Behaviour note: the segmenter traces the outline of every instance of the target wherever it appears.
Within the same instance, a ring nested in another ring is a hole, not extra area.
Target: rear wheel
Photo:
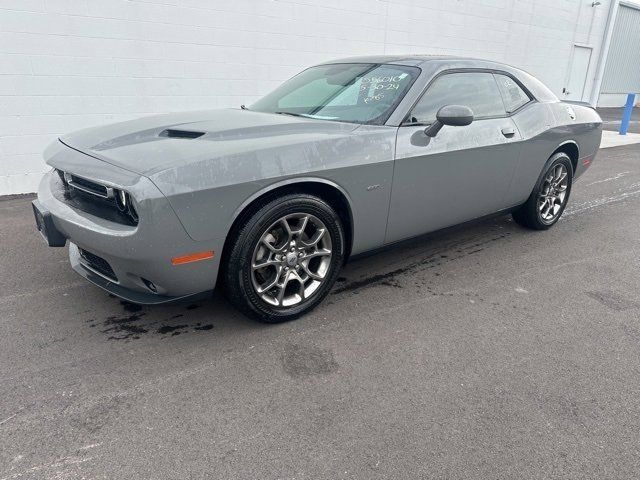
[[[567,154],[560,152],[550,158],[532,193],[526,203],[513,213],[514,220],[519,224],[525,227],[538,230],[547,230],[556,223],[562,214],[568,201],[572,185],[573,173],[573,168],[571,160]]]
[[[344,237],[343,228],[338,215],[331,206],[318,197],[304,194],[290,194],[270,201],[247,216],[245,225],[237,231],[235,241],[227,258],[225,286],[227,296],[235,306],[249,316],[270,323],[276,323],[294,319],[314,308],[329,292],[337,277],[344,258]]]

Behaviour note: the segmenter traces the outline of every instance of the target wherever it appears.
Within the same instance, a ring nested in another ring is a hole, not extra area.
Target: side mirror
[[[472,123],[474,119],[473,111],[469,107],[458,105],[448,105],[440,108],[437,113],[435,122],[425,129],[424,134],[430,137],[435,137],[444,125],[455,126],[466,126]]]

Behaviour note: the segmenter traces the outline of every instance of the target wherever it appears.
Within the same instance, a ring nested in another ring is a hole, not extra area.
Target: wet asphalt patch
[[[120,303],[123,307],[125,311],[130,312],[137,312],[141,311],[143,307],[141,305],[135,304],[122,300],[121,299]]]
[[[202,332],[214,329],[214,324],[201,322],[191,323],[182,323],[176,326],[166,322],[180,318],[185,317],[185,313],[177,313],[164,320],[150,320],[147,316],[150,310],[146,307],[125,301],[119,301],[125,313],[106,317],[103,321],[93,318],[87,321],[91,328],[98,328],[102,334],[106,334],[108,340],[137,340],[146,334],[152,334],[167,338],[191,332]],[[201,307],[196,304],[191,304],[185,307],[185,311],[191,311]]]
[[[171,333],[172,336],[178,335],[182,333],[182,331],[188,327],[187,325],[177,325],[173,326],[169,325],[167,325],[160,327],[157,331],[157,333],[164,334],[165,334]]]
[[[355,293],[365,288],[377,286],[385,286],[395,288],[403,288],[402,279],[407,278],[407,274],[440,266],[448,262],[455,261],[484,251],[488,245],[508,237],[512,232],[506,231],[481,240],[476,237],[455,240],[447,243],[409,263],[386,272],[368,276],[359,279],[351,280],[341,276],[333,290],[332,294]],[[434,275],[439,276],[439,272]]]

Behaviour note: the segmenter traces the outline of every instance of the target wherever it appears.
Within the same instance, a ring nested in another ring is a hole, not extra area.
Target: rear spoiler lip
[[[560,102],[568,104],[581,106],[590,108],[594,110],[596,110],[596,107],[587,102],[579,101],[563,100]]]

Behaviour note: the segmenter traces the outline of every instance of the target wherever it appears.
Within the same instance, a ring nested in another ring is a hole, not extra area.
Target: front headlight
[[[129,194],[123,190],[114,189],[114,194],[118,208],[122,212],[127,211],[129,202]]]
[[[68,186],[67,180],[65,176],[65,172],[56,168],[53,168],[54,172],[56,172],[66,189]]]
[[[126,214],[136,223],[138,222],[138,215],[133,202],[131,195],[127,192],[123,190],[118,189],[114,189],[114,194],[117,206],[120,211]]]

